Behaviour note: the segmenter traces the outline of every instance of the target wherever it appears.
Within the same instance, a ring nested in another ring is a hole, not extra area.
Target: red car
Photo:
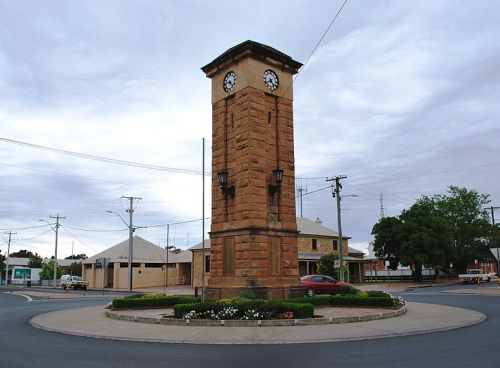
[[[341,287],[346,286],[353,286],[348,283],[340,282],[328,276],[322,275],[307,275],[302,277],[301,278],[301,287],[304,291],[307,296],[311,297],[317,294],[333,294],[340,293]]]

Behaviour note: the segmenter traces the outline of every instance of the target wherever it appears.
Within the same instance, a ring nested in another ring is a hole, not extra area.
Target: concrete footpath
[[[91,307],[62,310],[38,315],[29,321],[32,326],[49,331],[88,337],[147,342],[205,344],[280,344],[334,342],[371,339],[419,334],[441,331],[463,327],[479,323],[486,319],[485,315],[476,311],[438,305],[418,303],[407,303],[407,313],[401,316],[386,319],[351,323],[302,326],[244,327],[180,326],[157,324],[148,324],[106,318],[104,305]],[[148,310],[148,314],[157,314],[159,318],[163,311]]]

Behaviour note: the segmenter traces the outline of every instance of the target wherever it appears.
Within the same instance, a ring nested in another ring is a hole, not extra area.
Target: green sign
[[[14,279],[31,279],[31,269],[27,268],[18,268],[14,269]]]

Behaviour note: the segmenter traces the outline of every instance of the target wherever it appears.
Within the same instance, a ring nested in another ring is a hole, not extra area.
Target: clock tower
[[[295,204],[293,116],[293,91],[292,78],[302,65],[287,55],[271,47],[252,41],[246,41],[230,49],[202,68],[208,78],[212,78],[212,122],[213,126],[212,159],[212,213],[210,261],[210,275],[206,292],[207,298],[223,298],[238,295],[240,291],[252,289],[261,297],[274,298],[285,298],[297,292],[300,285],[297,248],[297,230]]]

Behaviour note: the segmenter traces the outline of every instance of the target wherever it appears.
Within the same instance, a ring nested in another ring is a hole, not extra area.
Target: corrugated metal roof
[[[138,236],[133,236],[133,262],[143,262],[158,263],[166,261],[166,253],[165,249],[154,244]],[[82,262],[85,264],[95,263],[96,258],[108,258],[114,261],[128,261],[129,241],[128,239],[91,257]],[[174,252],[169,252],[169,263],[188,263],[192,261],[192,253],[185,250],[183,250],[178,253]]]

